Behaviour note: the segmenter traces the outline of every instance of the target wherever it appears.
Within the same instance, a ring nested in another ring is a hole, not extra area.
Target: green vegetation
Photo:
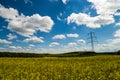
[[[0,52],[0,57],[73,57],[86,56],[92,56],[96,54],[95,52],[72,52],[60,54],[44,54],[46,53],[42,54],[28,53],[22,53],[8,52]]]
[[[120,55],[120,51],[116,52],[111,52],[107,53],[109,52],[103,53],[102,53],[88,52],[90,51],[87,52],[72,52],[60,54],[47,54],[49,53],[44,54],[46,53],[42,54],[28,53],[22,53],[8,52],[0,52],[0,57],[22,57],[26,58],[29,57],[27,58],[32,57],[81,57],[85,56],[83,57],[88,56],[102,55],[104,54],[105,55]]]
[[[34,58],[0,58],[0,80],[120,80],[120,56],[118,55],[95,55],[97,56],[79,57],[58,57],[52,57]]]
[[[120,55],[120,50],[116,53],[119,55]]]

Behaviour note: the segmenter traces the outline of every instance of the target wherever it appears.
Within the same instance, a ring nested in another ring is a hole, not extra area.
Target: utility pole
[[[89,42],[91,45],[91,51],[94,52],[94,42],[97,42],[97,39],[94,32],[91,32],[87,35],[89,35],[90,42]]]

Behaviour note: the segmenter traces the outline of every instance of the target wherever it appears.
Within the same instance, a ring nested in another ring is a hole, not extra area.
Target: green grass
[[[120,80],[120,56],[118,55],[96,55],[98,56],[80,57],[71,57],[63,58],[65,57],[59,58],[53,57],[35,58],[0,58],[0,80]]]

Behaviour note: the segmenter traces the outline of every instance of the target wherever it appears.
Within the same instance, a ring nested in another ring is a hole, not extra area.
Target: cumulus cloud
[[[117,12],[113,15],[117,16],[120,16],[120,12]]]
[[[18,11],[16,9],[10,8],[6,8],[0,4],[0,16],[7,19],[15,19],[18,15],[19,17]]]
[[[60,43],[56,42],[52,42],[52,44],[51,42],[49,46],[51,47],[60,45]]]
[[[76,34],[67,34],[67,37],[75,38],[79,37],[79,35],[75,33]]]
[[[75,22],[77,25],[86,25],[87,27],[94,28],[100,28],[102,24],[103,25],[107,25],[113,23],[114,23],[114,19],[112,15],[107,15],[101,16],[101,15],[93,17],[92,17],[89,15],[84,13],[80,13],[76,14],[77,13],[73,13],[69,16],[68,16],[67,20],[68,24],[71,23]]]
[[[115,32],[114,37],[120,37],[120,29],[119,29]]]
[[[79,44],[85,44],[87,42],[85,40],[81,39],[76,42]]]
[[[114,17],[114,15],[119,15],[117,11],[120,9],[120,3],[119,5],[120,1],[120,0],[88,0],[89,3],[90,1],[93,5],[92,9],[93,8],[96,10],[97,16],[92,17],[89,15],[84,13],[80,13],[76,14],[78,13],[73,13],[69,16],[68,16],[67,20],[68,24],[73,22],[77,24],[78,25],[86,25],[87,27],[94,28],[99,28],[103,25],[107,25],[111,24],[115,22]]]
[[[120,9],[120,3],[119,5],[120,1],[120,0],[87,0],[90,2],[94,5],[94,7],[96,10],[97,14],[104,15],[112,15],[116,13],[114,12],[118,12],[116,11]]]
[[[13,43],[4,39],[0,39],[0,43],[3,44],[10,44]]]
[[[36,42],[43,43],[44,42],[41,37],[39,38],[35,36],[31,36],[33,37],[26,38],[26,39],[22,41],[25,42]]]
[[[39,30],[43,32],[49,32],[51,29],[54,23],[53,22],[49,16],[45,16],[43,17],[38,14],[35,14],[31,16],[23,16],[25,15],[18,17],[16,17],[18,18],[10,21],[9,20],[8,29],[9,29],[13,31],[18,33],[19,34],[23,36],[30,36],[34,34],[37,30]]]
[[[18,38],[17,37],[17,36],[10,33],[7,35],[9,41],[10,40]]]
[[[52,40],[53,39],[66,39],[66,36],[62,34],[58,35],[53,36]]]
[[[35,34],[37,30],[38,32],[38,30],[42,32],[49,32],[52,28],[52,27],[54,24],[53,19],[52,21],[51,17],[47,16],[41,16],[38,14],[34,14],[31,16],[26,16],[23,14],[19,15],[19,13],[16,9],[12,8],[5,8],[4,6],[0,5],[0,15],[1,17],[6,19],[8,23],[8,29],[17,33],[23,36],[28,37],[34,35],[34,32]]]

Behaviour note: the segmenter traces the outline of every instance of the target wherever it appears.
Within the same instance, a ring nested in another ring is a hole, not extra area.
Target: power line
[[[97,37],[96,37],[94,32],[90,32],[89,34],[88,32],[89,38],[87,38],[91,41],[87,43],[90,43],[91,45],[91,51],[94,52],[94,43],[97,42],[98,42],[97,39]]]

